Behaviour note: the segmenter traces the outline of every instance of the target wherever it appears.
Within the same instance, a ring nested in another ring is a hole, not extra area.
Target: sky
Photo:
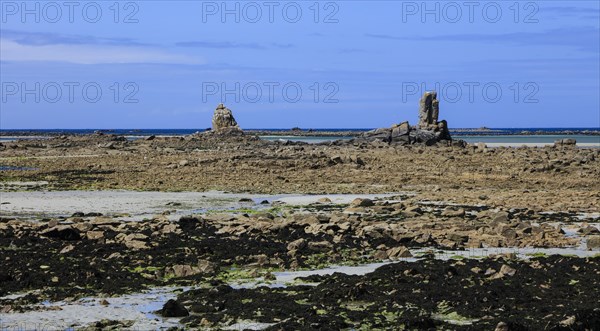
[[[440,103],[440,119],[446,119],[451,128],[484,127],[499,128],[600,127],[600,1],[594,1],[207,1],[0,1],[0,129],[27,129],[210,128],[212,115],[219,102],[230,108],[242,128],[365,128],[386,127],[406,120],[417,123],[419,97],[424,91],[437,90]]]

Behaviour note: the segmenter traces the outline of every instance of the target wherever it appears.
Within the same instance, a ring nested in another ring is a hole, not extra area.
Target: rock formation
[[[437,124],[439,113],[439,102],[437,99],[437,94],[434,90],[430,92],[425,92],[420,100],[419,109],[419,122],[418,126],[422,129],[426,129],[433,125]]]
[[[233,115],[231,110],[227,108],[221,103],[217,107],[214,113],[212,120],[212,130],[218,132],[233,130],[237,131],[241,131]]]
[[[577,141],[574,139],[570,138],[566,138],[564,139],[560,139],[555,141],[554,143],[554,147],[559,147],[570,146],[568,147],[576,146]]]
[[[427,145],[433,145],[441,141],[452,142],[448,127],[446,120],[438,121],[439,113],[439,102],[435,91],[424,93],[420,101],[419,108],[419,123],[415,126],[410,126],[408,121],[406,121],[388,128],[382,128],[367,132],[359,139],[362,140],[379,140],[391,144],[400,144],[404,145],[420,143]],[[462,141],[457,141],[457,145],[464,145]]]
[[[420,100],[419,109],[419,118],[418,129],[428,132],[421,135],[428,136],[430,132],[434,134],[436,140],[452,140],[445,120],[438,121],[439,113],[439,102],[437,99],[437,92],[433,91],[429,91],[424,93]]]

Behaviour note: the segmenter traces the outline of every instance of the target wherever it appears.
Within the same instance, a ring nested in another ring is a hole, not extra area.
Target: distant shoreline
[[[14,130],[0,129],[0,137],[42,137],[66,135],[79,135],[92,134],[98,132],[127,136],[182,136],[207,131],[207,129],[97,129],[20,129]],[[490,136],[523,135],[577,135],[600,136],[600,128],[455,128],[450,130],[451,135],[466,136]],[[326,136],[331,137],[354,137],[373,129],[296,129],[245,129],[245,133],[263,136],[307,136],[322,137]]]

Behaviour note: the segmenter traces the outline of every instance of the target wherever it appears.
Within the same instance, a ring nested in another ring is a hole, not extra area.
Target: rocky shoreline
[[[514,328],[538,329],[544,309],[537,300],[551,300],[568,309],[551,310],[553,317],[542,325],[558,327],[568,322],[582,330],[598,321],[597,300],[599,257],[593,250],[600,248],[598,218],[581,216],[575,213],[548,214],[529,209],[507,210],[481,205],[473,206],[429,203],[410,193],[376,200],[357,198],[346,204],[332,203],[327,197],[306,205],[290,205],[282,202],[252,203],[238,210],[211,211],[169,220],[168,216],[178,205],[164,205],[165,212],[143,221],[124,221],[123,217],[79,212],[63,217],[19,220],[4,216],[0,222],[0,251],[4,267],[0,273],[0,303],[2,314],[26,313],[32,309],[55,309],[38,306],[43,301],[75,300],[88,296],[125,294],[167,285],[195,288],[179,295],[176,302],[165,306],[159,315],[182,317],[182,326],[219,328],[245,319],[269,324],[270,329],[290,329],[387,328],[399,323],[410,329],[450,325],[466,320],[478,330],[506,323]],[[405,261],[417,258],[414,262],[403,262],[380,268],[363,276],[337,274],[299,279],[283,288],[253,287],[246,290],[233,290],[235,282],[258,278],[266,287],[279,270],[315,270],[334,264],[354,265],[382,261]],[[526,247],[578,247],[589,250],[589,257],[549,256],[539,250],[524,260],[514,253],[487,254],[477,250],[482,247]],[[465,284],[470,284],[483,301],[467,309],[470,298],[464,296]],[[457,251],[448,261],[433,258],[439,250]],[[512,300],[511,311],[485,310],[491,307],[504,305]],[[6,295],[32,290],[25,296],[7,300]],[[492,288],[507,294],[484,299]],[[561,278],[547,280],[547,273],[561,274]],[[518,295],[526,283],[529,297]],[[463,249],[472,250],[471,257],[460,256]],[[571,296],[574,290],[590,297]],[[436,291],[442,283],[448,292]],[[323,301],[322,294],[334,301]],[[320,284],[308,286],[303,282]]]
[[[439,106],[430,93],[422,101],[420,122],[413,126],[406,122],[366,133],[349,140],[312,144],[288,141],[266,141],[240,128],[231,111],[219,104],[210,131],[175,137],[150,136],[136,140],[113,134],[68,135],[0,143],[0,326],[9,328],[51,318],[61,328],[100,330],[153,328],[166,329],[371,330],[375,329],[528,330],[595,330],[600,324],[600,182],[600,149],[577,148],[568,139],[543,148],[487,148],[484,144],[468,145],[452,138],[446,122],[438,120]],[[131,297],[152,293],[161,288],[158,307],[135,314],[116,303]],[[81,307],[99,312],[83,322],[71,317]]]

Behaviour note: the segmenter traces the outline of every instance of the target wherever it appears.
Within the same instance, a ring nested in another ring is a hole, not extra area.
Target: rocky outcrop
[[[419,121],[418,128],[426,129],[433,125],[437,124],[439,113],[439,102],[437,99],[437,92],[433,91],[429,92],[425,92],[420,100],[419,109]]]
[[[381,128],[367,132],[360,137],[359,140],[379,140],[389,144],[398,144],[402,145],[417,144],[433,145],[443,141],[450,143],[452,139],[449,132],[447,122],[444,120],[438,121],[439,113],[439,104],[436,91],[424,93],[420,101],[419,108],[419,122],[417,126],[412,126],[406,121],[388,128]],[[458,141],[453,143],[462,146],[467,145],[463,141]]]
[[[564,139],[560,139],[555,141],[554,144],[555,147],[563,147],[567,146],[571,147],[576,146],[577,141],[574,139],[570,138],[566,138]]]
[[[226,107],[222,104],[219,104],[216,109],[213,116],[212,121],[212,130],[216,132],[237,131],[241,131],[235,119],[231,110]]]

